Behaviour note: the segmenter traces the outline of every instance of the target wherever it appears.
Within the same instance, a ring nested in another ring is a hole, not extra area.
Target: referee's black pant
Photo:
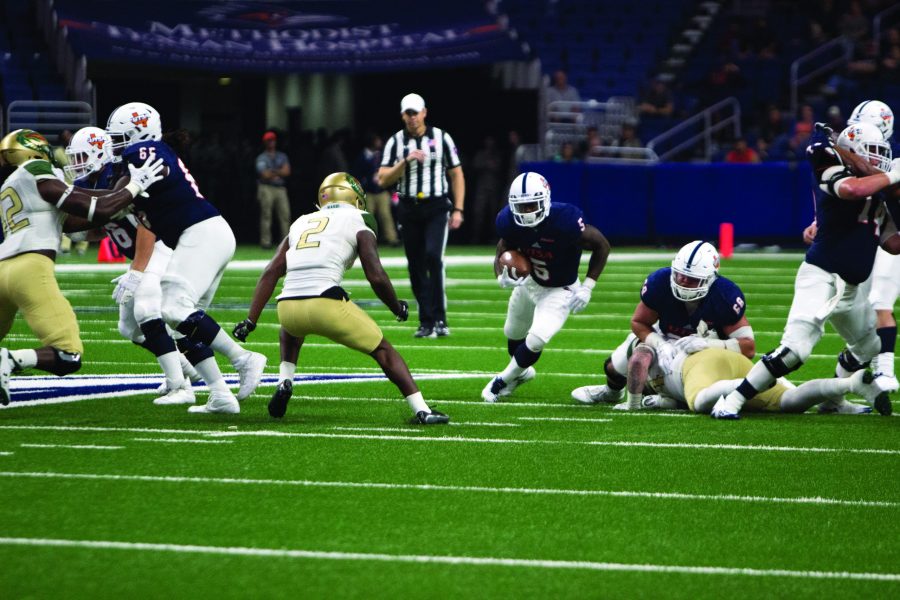
[[[431,328],[439,321],[446,323],[446,306],[445,281],[443,260],[448,234],[449,213],[452,206],[451,200],[447,196],[422,200],[400,198],[397,210],[398,222],[408,263],[409,275],[413,293],[417,301],[420,325]]]

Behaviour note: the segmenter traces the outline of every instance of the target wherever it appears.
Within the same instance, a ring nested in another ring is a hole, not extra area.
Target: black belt
[[[402,194],[399,198],[400,201],[405,203],[422,204],[428,203],[445,199],[448,197],[446,196],[424,196],[420,197],[416,196],[402,196]]]

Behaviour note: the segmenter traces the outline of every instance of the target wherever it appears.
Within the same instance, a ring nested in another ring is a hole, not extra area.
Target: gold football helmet
[[[29,129],[18,129],[7,134],[0,142],[0,165],[7,164],[15,167],[33,159],[41,159],[53,162],[52,149],[49,143],[44,136],[37,132]]]
[[[366,210],[366,196],[365,192],[357,179],[348,173],[344,172],[336,172],[326,177],[320,186],[318,193],[318,203],[319,207],[323,207],[328,204],[336,202],[342,202],[352,205],[361,210]]]

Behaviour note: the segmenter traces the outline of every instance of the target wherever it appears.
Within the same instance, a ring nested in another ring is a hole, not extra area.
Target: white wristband
[[[125,187],[126,190],[130,192],[133,198],[137,198],[142,191],[142,188],[133,182],[129,182]]]
[[[92,222],[95,212],[98,200],[97,196],[92,196],[89,209],[87,215],[87,220]]]
[[[582,284],[582,286],[592,290],[595,286],[597,282],[596,281],[596,280],[588,277],[587,276]]]
[[[888,178],[890,182],[890,186],[900,182],[900,171],[891,170],[884,173]]]

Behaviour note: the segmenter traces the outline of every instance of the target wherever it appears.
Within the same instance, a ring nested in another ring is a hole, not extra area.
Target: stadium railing
[[[68,39],[68,28],[59,26],[58,18],[52,2],[42,2],[36,2],[37,16],[37,23],[43,32],[45,40],[50,48],[57,69],[63,77],[69,97],[96,106],[96,90],[92,82],[87,75],[87,59],[83,56],[77,56],[72,49]]]
[[[707,161],[711,160],[713,149],[713,134],[730,127],[734,138],[741,137],[741,106],[735,97],[729,97],[705,109],[652,139],[648,142],[646,147],[661,161],[665,161],[677,155],[702,143],[704,148],[704,156]],[[667,145],[686,135],[687,137],[664,151]]]
[[[94,124],[96,120],[94,109],[88,102],[72,101],[33,101],[19,100],[8,104],[6,116],[6,131],[24,128],[32,129],[41,133],[52,142],[56,142],[60,132],[66,129],[73,131]]]
[[[847,63],[851,59],[853,51],[853,42],[845,36],[841,36],[796,59],[791,65],[790,72],[791,115],[797,115],[799,104],[799,88],[817,77],[836,70]]]

